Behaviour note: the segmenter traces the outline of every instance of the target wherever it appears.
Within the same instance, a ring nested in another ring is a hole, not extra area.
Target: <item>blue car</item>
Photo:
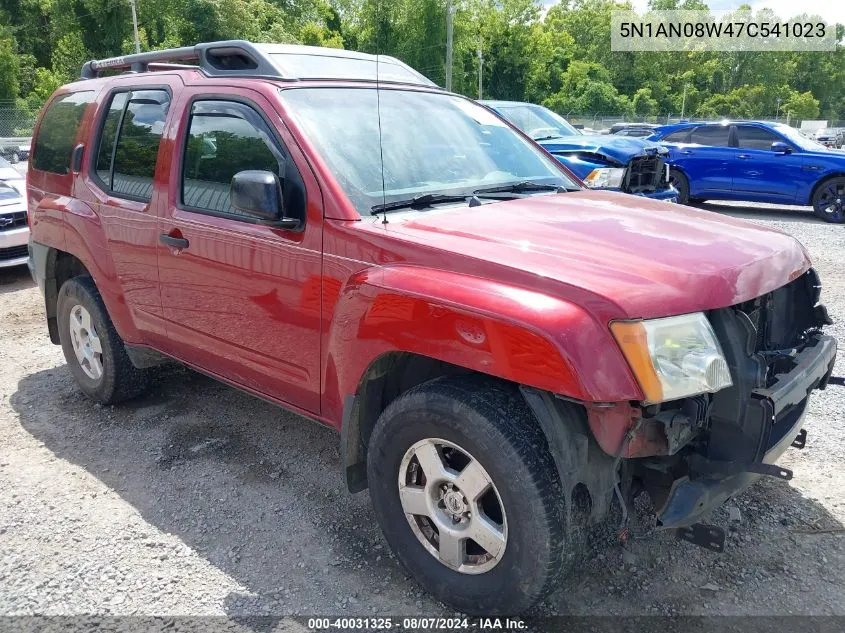
[[[667,162],[668,152],[662,145],[642,139],[611,135],[584,135],[557,114],[542,106],[521,102],[499,101],[480,101],[536,141],[592,188],[616,190],[660,200],[677,201],[678,193],[670,184]]]
[[[694,203],[709,199],[753,201],[770,203],[812,206],[816,215],[829,222],[844,222],[845,216],[845,152],[828,148],[804,136],[794,128],[783,124],[763,122],[722,122],[718,123],[683,123],[657,128],[651,139],[663,142],[670,150],[670,177],[683,203]]]

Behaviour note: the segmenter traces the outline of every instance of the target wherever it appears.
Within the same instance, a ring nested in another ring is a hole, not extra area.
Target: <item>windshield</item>
[[[487,109],[471,101],[453,95],[394,89],[350,88],[296,88],[282,91],[282,97],[296,121],[308,136],[359,213],[367,216],[375,206],[427,194],[470,195],[477,189],[507,185],[529,180],[540,184],[578,190],[580,186],[566,176],[556,162],[511,129]]]
[[[542,106],[525,104],[499,106],[495,108],[503,117],[535,140],[543,140],[575,135],[581,135],[579,131],[568,123],[564,118]]]
[[[785,125],[779,124],[772,127],[775,130],[801,149],[807,151],[829,151],[825,146],[805,136],[795,128]]]

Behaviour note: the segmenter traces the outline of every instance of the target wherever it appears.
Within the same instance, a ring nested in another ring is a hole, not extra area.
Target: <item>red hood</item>
[[[424,245],[461,254],[476,262],[467,273],[500,279],[519,278],[518,285],[526,285],[526,276],[515,271],[524,271],[545,288],[551,281],[559,295],[584,305],[590,295],[607,299],[608,318],[649,318],[724,307],[748,300],[780,287],[804,272],[811,265],[801,243],[788,235],[724,215],[614,192],[583,191],[549,196],[537,196],[468,208],[426,212],[389,222],[387,230]]]

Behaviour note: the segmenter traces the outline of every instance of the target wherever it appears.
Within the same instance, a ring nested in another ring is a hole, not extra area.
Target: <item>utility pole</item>
[[[130,7],[132,12],[133,28],[134,34],[135,52],[140,54],[141,50],[139,36],[138,31],[138,27],[136,9],[135,0],[129,0]]]
[[[685,103],[688,84],[685,83],[684,85],[682,101],[682,105],[680,118],[683,120],[684,119],[685,107]]]
[[[776,102],[777,106],[776,111],[776,116],[775,120],[778,121],[779,117],[779,110],[780,104],[782,99],[779,96],[777,99],[776,97]]]
[[[452,0],[446,0],[446,84],[445,89],[450,92],[452,88],[453,50],[453,15],[454,9],[452,5]]]
[[[478,100],[482,99],[483,91],[483,61],[482,44],[482,40],[479,36],[478,57]]]

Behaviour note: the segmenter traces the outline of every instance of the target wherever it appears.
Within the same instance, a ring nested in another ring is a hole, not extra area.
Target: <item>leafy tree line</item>
[[[819,118],[845,119],[845,48],[838,44],[835,52],[611,52],[610,11],[631,8],[628,0],[563,0],[545,10],[540,0],[452,0],[454,15],[453,90],[477,97],[479,57],[483,59],[482,85],[485,97],[540,102],[563,114],[591,114],[641,116],[677,116],[683,108],[687,116],[755,118],[789,114],[793,119]],[[339,47],[395,55],[440,84],[445,85],[446,0],[137,0],[139,35],[143,50],[187,45],[203,41],[238,38],[260,41]],[[76,77],[85,60],[135,52],[129,0],[0,0],[0,104],[13,105],[20,111],[35,112],[57,86]],[[652,9],[708,9],[703,0],[651,0]],[[837,41],[845,36],[842,24],[837,26]],[[777,19],[763,10],[757,17]]]

